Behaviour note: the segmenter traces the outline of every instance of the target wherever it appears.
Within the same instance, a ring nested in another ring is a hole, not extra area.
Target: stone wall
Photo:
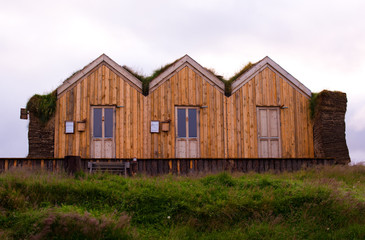
[[[30,121],[29,119],[28,139],[28,143],[29,149],[28,158],[38,158],[42,157],[49,158],[54,158],[54,129],[55,121],[53,116],[46,124],[41,123],[39,119],[30,112],[29,115]]]
[[[347,105],[347,98],[345,93],[339,92],[335,92],[324,90],[318,94],[315,105],[314,122],[314,147],[315,157],[324,158],[331,157],[335,158],[337,164],[348,164],[350,160],[349,154],[346,142],[345,123],[345,116]]]

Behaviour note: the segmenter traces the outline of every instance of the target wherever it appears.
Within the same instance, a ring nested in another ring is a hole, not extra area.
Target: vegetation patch
[[[149,93],[149,84],[153,79],[157,78],[160,74],[166,70],[171,66],[181,59],[181,57],[173,62],[165,65],[153,71],[153,72],[150,76],[146,76],[140,73],[125,65],[122,67],[125,69],[130,73],[133,75],[142,82],[142,91],[145,96],[147,96]]]
[[[144,95],[147,96],[149,92],[149,83],[174,64],[181,59],[182,58],[180,58],[171,63],[167,64],[164,66],[162,66],[154,71],[153,72],[150,76],[146,76],[140,73],[125,65],[122,67],[125,69],[130,73],[133,75],[142,82],[142,90]],[[227,80],[222,77],[224,76],[218,75],[214,69],[206,68],[205,69],[214,75],[225,84],[225,95],[230,97],[231,93],[231,86],[234,81],[254,66],[255,66],[256,63],[252,64],[254,63],[249,62],[249,63],[245,65],[242,69],[235,73],[231,78]]]
[[[56,111],[57,93],[56,91],[50,92],[52,93],[42,95],[36,94],[31,97],[27,103],[26,107],[27,111],[31,112],[44,124],[46,123],[52,118]]]
[[[311,97],[309,101],[310,101],[309,108],[310,106],[310,115],[311,119],[314,119],[316,109],[317,101],[317,100],[319,93],[312,93]]]
[[[125,178],[121,176],[103,174],[81,175],[74,177],[61,174],[39,173],[18,170],[0,174],[0,239],[188,239],[364,239],[365,235],[365,166],[332,166],[305,170],[293,173],[271,174],[237,174],[223,173],[201,177],[179,177],[173,176]]]

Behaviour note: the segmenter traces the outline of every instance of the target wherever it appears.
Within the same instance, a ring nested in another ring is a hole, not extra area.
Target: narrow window
[[[93,137],[96,138],[101,138],[102,136],[102,108],[94,108],[93,119]]]
[[[189,137],[192,138],[196,138],[197,136],[197,110],[195,109],[188,109],[189,127]]]
[[[185,109],[177,109],[178,121],[178,137],[186,137],[186,113]]]
[[[105,138],[112,138],[113,136],[113,113],[114,109],[110,108],[105,108],[104,111],[104,120],[105,134]]]

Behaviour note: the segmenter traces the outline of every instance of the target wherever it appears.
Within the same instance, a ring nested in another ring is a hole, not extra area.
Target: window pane
[[[197,110],[195,109],[188,109],[189,125],[189,137],[197,137]]]
[[[105,138],[112,138],[113,136],[113,110],[115,109],[109,108],[105,108],[104,111],[104,120],[105,134]]]
[[[186,137],[186,110],[184,109],[177,109],[178,125],[178,137]]]
[[[93,137],[96,138],[101,138],[102,136],[102,109],[100,108],[94,108],[93,117]]]

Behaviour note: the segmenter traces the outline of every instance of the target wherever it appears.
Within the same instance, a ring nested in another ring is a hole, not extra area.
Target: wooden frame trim
[[[280,107],[270,106],[256,106],[256,112],[257,130],[257,134],[256,132],[257,138],[257,142],[258,158],[260,158],[261,147],[260,143],[260,139],[264,138],[267,139],[273,139],[273,137],[269,137],[267,138],[263,137],[259,137],[259,135],[261,127],[261,122],[259,114],[259,110],[262,109],[267,110],[272,109],[276,109],[278,113],[278,137],[274,137],[275,139],[277,138],[278,139],[279,149],[279,157],[277,158],[281,158],[282,154],[282,143],[281,124],[281,109]],[[273,157],[268,157],[271,158]]]
[[[150,82],[149,87],[149,93],[153,92],[156,89],[166,81],[174,74],[186,66],[188,66],[197,71],[198,74],[212,85],[217,88],[220,92],[224,94],[224,91],[225,87],[223,82],[219,80],[216,76],[207,70],[199,64],[193,59],[190,56],[186,55],[172,65],[166,70],[163,72],[157,77]]]
[[[94,136],[93,137],[94,131],[93,133],[94,127],[94,111],[92,111],[96,108],[101,108],[102,110],[102,116],[104,119],[105,112],[105,108],[109,108],[113,109],[113,129],[112,148],[112,152],[113,160],[116,156],[116,133],[117,129],[116,108],[114,105],[93,105],[91,106],[90,107],[90,124],[89,128],[90,134],[89,133],[90,143],[90,155],[91,157],[94,153],[94,146],[93,142]],[[102,124],[102,137],[97,139],[105,139],[104,134],[105,136],[105,126],[103,122]]]
[[[270,58],[267,55],[265,58],[260,61],[254,66],[249,70],[238,78],[237,80],[232,83],[232,95],[240,88],[243,86],[254,77],[261,71],[265,68],[268,67],[283,76],[283,80],[284,78],[289,84],[295,88],[302,94],[308,98],[312,97],[311,96],[311,91],[298,80],[290,74],[284,69]]]
[[[178,109],[184,109],[187,113],[188,111],[188,109],[196,109],[196,114],[197,114],[196,118],[197,122],[197,136],[196,138],[198,143],[197,144],[197,155],[200,156],[201,156],[200,134],[200,128],[201,130],[200,121],[200,107],[196,106],[191,106],[193,105],[188,106],[182,105],[176,105],[174,106],[175,116],[175,127],[174,125],[175,131],[175,137],[174,135],[175,141],[175,158],[180,159],[185,159],[183,158],[177,158],[177,150],[176,148],[178,139],[182,139],[178,137],[178,115],[177,113]],[[189,128],[187,123],[186,126],[186,132],[188,135]],[[189,137],[185,137],[185,139],[189,139]]]
[[[116,74],[126,80],[135,88],[140,92],[142,93],[142,82],[139,80],[125,69],[110,58],[107,55],[103,54],[100,56],[70,78],[64,81],[62,85],[60,85],[57,89],[57,97],[59,98],[68,90],[76,85],[78,81],[82,79],[89,74],[96,68],[103,64],[110,67],[111,69],[115,71]]]

